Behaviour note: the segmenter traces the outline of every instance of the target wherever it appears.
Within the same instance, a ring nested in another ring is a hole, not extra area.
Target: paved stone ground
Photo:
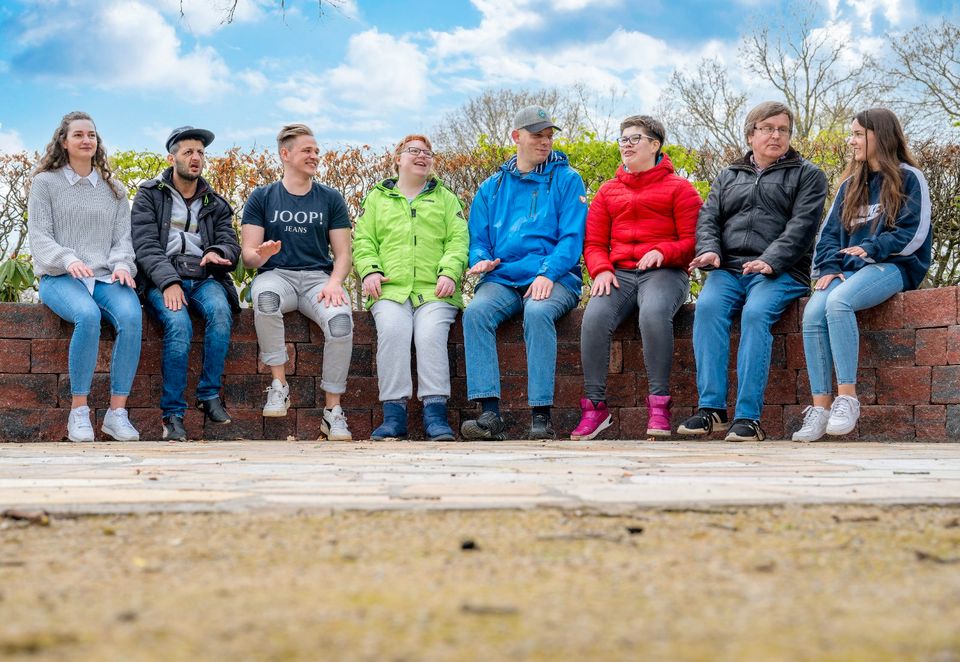
[[[285,510],[290,509],[458,509],[554,507],[585,507],[611,511],[647,506],[678,506],[843,503],[870,504],[960,503],[960,444],[883,443],[807,444],[768,442],[756,444],[608,441],[583,444],[566,442],[434,443],[412,442],[377,443],[285,442],[260,442],[0,444],[0,507],[40,507],[55,513],[95,514],[136,512]]]

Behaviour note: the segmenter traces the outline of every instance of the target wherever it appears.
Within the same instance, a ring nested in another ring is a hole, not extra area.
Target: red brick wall
[[[850,438],[869,440],[960,440],[960,319],[958,315],[958,287],[908,292],[860,315],[862,342],[859,377],[862,412],[860,427]],[[63,436],[70,398],[66,356],[72,327],[41,305],[0,304],[0,439],[14,441],[60,440]],[[293,406],[286,418],[263,419],[260,412],[269,378],[267,368],[258,362],[252,311],[246,310],[237,318],[224,378],[224,399],[235,421],[229,426],[208,425],[203,438],[316,439],[324,396],[318,385],[323,346],[320,330],[297,313],[286,316],[288,350],[291,358],[288,370]],[[795,429],[809,396],[801,339],[799,305],[793,305],[776,326],[770,377],[762,423],[769,436],[779,438]],[[608,392],[615,423],[604,437],[632,439],[644,438],[646,384],[640,340],[634,319],[617,329],[612,346]],[[356,312],[353,362],[344,403],[354,438],[367,438],[379,419],[375,365],[375,331],[370,314]],[[580,310],[560,321],[554,426],[560,434],[568,434],[578,421],[582,382],[579,349]],[[150,319],[145,319],[142,359],[129,403],[131,417],[145,439],[160,436],[160,328]],[[529,418],[526,402],[525,358],[521,324],[515,320],[501,327],[499,340],[504,412],[514,436],[522,435]],[[694,411],[697,399],[691,336],[694,307],[686,306],[677,316],[673,378],[674,422]],[[451,331],[449,347],[453,377],[451,424],[458,427],[461,417],[473,415],[474,408],[466,399],[462,330],[458,322]],[[112,329],[105,323],[91,400],[100,423],[108,401]],[[193,348],[188,394],[196,387],[201,346],[198,341]],[[192,438],[199,436],[203,418],[192,410],[185,421]],[[411,435],[420,437],[419,406],[411,404]],[[731,372],[731,407],[736,382]]]

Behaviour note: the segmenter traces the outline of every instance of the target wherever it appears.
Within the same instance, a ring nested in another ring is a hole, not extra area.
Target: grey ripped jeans
[[[639,324],[650,395],[669,395],[669,380],[673,351],[673,318],[688,296],[690,279],[684,269],[662,268],[642,271],[616,269],[615,273],[619,283],[619,288],[612,287],[609,295],[591,296],[582,319],[581,334],[581,355],[586,398],[597,401],[606,399],[606,387],[612,334],[621,323],[639,309]]]
[[[260,361],[269,366],[284,365],[288,359],[285,342],[283,314],[297,310],[316,323],[324,333],[324,342],[321,381],[321,388],[328,393],[344,393],[352,354],[353,326],[352,312],[349,304],[328,307],[318,300],[318,295],[329,280],[330,275],[322,271],[299,271],[275,269],[257,274],[252,285],[252,298],[254,306],[255,325],[260,351]]]

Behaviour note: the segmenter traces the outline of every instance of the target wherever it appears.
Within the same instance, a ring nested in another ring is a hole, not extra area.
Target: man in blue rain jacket
[[[527,106],[516,113],[511,135],[518,152],[480,186],[472,204],[468,223],[470,238],[469,273],[483,275],[463,316],[468,397],[482,405],[480,417],[462,422],[461,435],[468,440],[505,440],[507,427],[499,413],[500,379],[496,339],[497,326],[522,312],[527,361],[527,398],[532,411],[528,439],[554,439],[550,416],[554,393],[557,346],[556,321],[578,304],[583,281],[579,261],[583,245],[587,204],[582,177],[569,165],[566,154],[552,149],[554,132],[560,130],[542,107]]]

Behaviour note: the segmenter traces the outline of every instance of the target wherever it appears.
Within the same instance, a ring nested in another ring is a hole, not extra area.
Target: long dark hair
[[[33,173],[34,176],[42,172],[57,170],[69,163],[69,157],[63,144],[67,136],[71,122],[78,120],[86,120],[95,125],[92,118],[89,114],[79,111],[73,111],[63,117],[51,140],[47,145],[39,163]],[[118,200],[121,195],[121,189],[116,184],[110,168],[99,132],[97,132],[97,147],[91,163],[102,179],[111,189]]]
[[[893,112],[884,108],[872,108],[858,113],[854,119],[864,130],[873,131],[873,136],[866,134],[866,141],[875,140],[875,153],[882,179],[880,200],[886,227],[893,227],[905,197],[901,189],[903,177],[900,164],[904,163],[917,167],[916,162],[910,151],[899,120]],[[863,208],[869,205],[869,190],[868,179],[870,168],[866,158],[861,162],[851,159],[843,176],[848,180],[841,218],[843,226],[849,233],[854,230]],[[874,223],[873,231],[880,222],[879,217]]]

